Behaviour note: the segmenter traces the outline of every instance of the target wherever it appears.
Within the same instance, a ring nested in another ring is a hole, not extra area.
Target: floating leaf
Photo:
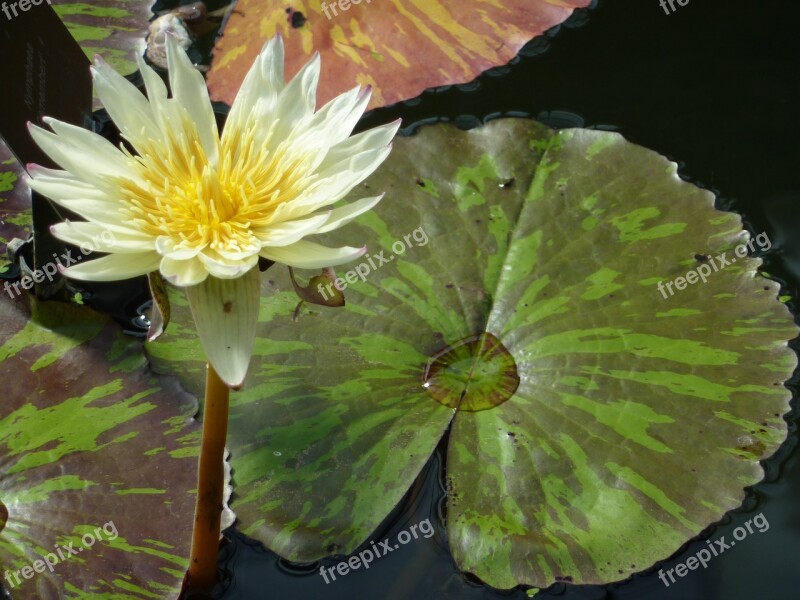
[[[301,1],[292,3],[292,10],[278,0],[239,0],[216,46],[208,79],[212,99],[231,103],[246,73],[265,41],[280,32],[286,43],[287,72],[293,74],[318,50],[322,55],[323,68],[319,88],[320,104],[357,84],[374,86],[370,109],[417,96],[427,88],[470,81],[486,69],[508,63],[526,42],[567,19],[575,8],[588,6],[590,0],[508,0],[500,3],[483,0],[427,0],[423,2],[408,2],[404,0],[381,0],[353,2],[346,11],[341,11],[336,2]]]
[[[51,0],[54,10],[64,22],[75,40],[79,43],[87,57],[92,60],[95,54],[99,54],[122,75],[129,75],[137,71],[136,57],[144,53],[149,21],[152,16],[151,10],[154,0],[94,0],[90,3],[67,0]]]
[[[180,389],[175,379],[157,378],[147,372],[139,340],[121,335],[117,325],[86,308],[64,303],[48,302],[36,304],[30,321],[25,296],[16,301],[0,300],[0,372],[4,392],[0,412],[0,506],[5,518],[0,531],[0,561],[4,569],[4,584],[16,599],[54,600],[61,598],[147,599],[176,597],[188,562],[200,428],[193,418],[197,401]],[[36,563],[49,555],[52,570]]]
[[[233,395],[230,438],[239,516],[244,530],[291,560],[310,561],[327,554],[351,552],[367,538],[407,491],[449,424],[447,517],[450,546],[460,568],[501,589],[522,583],[544,588],[561,576],[580,584],[617,581],[666,557],[742,501],[745,488],[764,476],[759,460],[772,454],[785,437],[790,394],[782,385],[798,363],[786,341],[798,334],[788,310],[777,298],[778,284],[757,274],[760,258],[732,256],[732,250],[749,239],[739,216],[713,208],[713,195],[679,179],[676,164],[613,133],[577,129],[555,132],[530,121],[508,119],[466,132],[445,126],[428,127],[412,138],[398,139],[388,160],[354,195],[387,191],[387,199],[351,226],[371,246],[366,281],[351,277],[344,308],[305,307],[294,322],[295,297],[286,271],[274,266],[264,284],[256,356],[243,391]],[[159,370],[177,374],[188,387],[202,387],[202,358],[184,301],[162,341],[147,346]],[[665,299],[657,287],[713,261],[720,270]],[[336,231],[325,240],[333,245],[345,239]],[[722,269],[722,252],[736,261]]]

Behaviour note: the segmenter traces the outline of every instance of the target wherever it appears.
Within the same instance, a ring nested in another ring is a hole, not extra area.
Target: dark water
[[[682,176],[719,194],[719,207],[742,213],[752,233],[767,232],[774,245],[764,267],[786,285],[783,293],[800,294],[800,88],[800,3],[789,0],[693,0],[668,16],[655,0],[602,0],[590,11],[583,11],[547,38],[533,42],[513,64],[484,75],[474,84],[428,92],[420,99],[372,112],[359,125],[364,129],[402,116],[407,134],[423,123],[446,119],[466,128],[501,115],[532,115],[556,127],[584,126],[611,129],[678,162]],[[319,564],[306,567],[283,565],[273,553],[235,533],[219,564],[228,572],[224,599],[292,599],[481,600],[528,597],[524,591],[497,592],[457,572],[449,554],[442,519],[441,454],[435,455],[415,488],[371,539],[384,539],[428,518],[437,525],[434,537],[416,540],[370,565],[327,584],[319,574]],[[800,382],[794,377],[795,409],[790,418],[790,440],[766,466],[767,479],[750,492],[744,507],[707,531],[707,537],[732,539],[734,529],[762,511],[770,529],[754,535],[666,588],[654,571],[606,587],[558,585],[540,594],[540,598],[645,600],[798,600],[800,593],[800,458],[797,451],[797,392]],[[667,570],[707,545],[698,539],[661,566]],[[328,559],[321,564],[332,567],[337,561]]]
[[[682,176],[718,194],[720,207],[741,213],[752,233],[767,232],[774,245],[764,267],[785,284],[785,294],[800,295],[800,91],[800,3],[790,0],[693,0],[667,16],[656,0],[602,0],[589,11],[579,11],[568,23],[529,44],[512,65],[492,70],[473,83],[428,92],[418,99],[369,113],[358,126],[362,130],[402,116],[406,135],[428,122],[447,120],[467,129],[497,116],[533,116],[555,127],[594,127],[619,131],[629,139],[678,161]],[[345,600],[368,598],[391,600],[479,600],[528,598],[525,590],[496,591],[457,571],[450,556],[443,527],[442,444],[414,487],[371,539],[396,538],[398,533],[427,519],[436,526],[433,537],[414,540],[371,565],[328,583],[318,574],[320,566],[333,567],[339,560],[328,559],[315,565],[290,565],[233,530],[219,562],[226,575],[218,597],[227,600]],[[734,529],[762,511],[770,526],[766,532],[748,536],[742,543],[666,588],[655,572],[640,574],[628,581],[603,587],[557,584],[537,598],[640,600],[800,600],[800,469],[797,397],[800,381],[797,376],[790,385],[795,392],[795,408],[790,418],[790,440],[766,465],[767,479],[750,492],[745,507],[706,532],[711,539],[732,538]],[[128,329],[136,330],[129,317],[142,302],[143,287],[125,291],[129,302],[121,304],[109,289],[98,287],[91,304],[109,312],[123,310]],[[667,570],[707,546],[701,538],[659,566]],[[210,49],[214,36],[206,37],[195,60]],[[209,5],[215,9],[224,2],[213,0]],[[166,0],[158,8],[176,4]]]

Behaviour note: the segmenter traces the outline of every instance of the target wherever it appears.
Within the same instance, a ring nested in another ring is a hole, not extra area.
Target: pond
[[[420,99],[371,112],[360,124],[363,129],[403,117],[403,133],[412,134],[421,124],[448,121],[466,129],[500,116],[532,116],[553,127],[592,127],[621,132],[626,138],[678,161],[681,176],[718,194],[720,207],[742,213],[752,232],[766,231],[783,242],[768,256],[766,269],[794,296],[800,289],[800,176],[800,146],[793,135],[800,130],[800,78],[796,75],[800,52],[794,27],[800,17],[800,6],[777,0],[755,3],[695,0],[675,13],[665,14],[655,0],[640,2],[601,1],[589,11],[578,11],[568,22],[531,43],[510,66],[495,69],[470,84],[425,92]],[[443,525],[443,465],[440,447],[416,487],[371,539],[395,538],[405,528],[428,519],[438,527],[434,538],[416,540],[369,566],[326,584],[317,565],[291,566],[237,536],[221,562],[235,575],[223,598],[327,598],[331,600],[370,597],[392,600],[526,599],[525,591],[499,592],[457,572],[448,550]],[[788,442],[767,464],[767,479],[750,492],[743,511],[730,514],[718,525],[710,528],[703,539],[732,538],[734,529],[762,511],[771,527],[667,587],[654,568],[618,585],[578,587],[560,583],[537,598],[640,600],[794,600],[799,583],[792,557],[800,548],[800,457],[797,452],[798,417],[795,397]],[[661,566],[666,569],[682,562],[707,545],[695,540]],[[796,376],[790,384],[796,393],[800,382]],[[322,564],[335,567],[337,560],[327,559]]]
[[[752,4],[740,0],[642,0],[635,3],[620,0],[595,0],[588,8],[577,10],[567,21],[531,41],[507,65],[491,68],[472,82],[429,89],[414,98],[369,111],[356,125],[356,133],[402,119],[399,134],[403,139],[396,141],[394,153],[387,162],[405,178],[415,168],[424,169],[426,158],[409,158],[413,168],[396,167],[397,148],[411,149],[411,155],[421,147],[428,151],[422,143],[416,146],[414,141],[424,135],[442,145],[442,164],[449,164],[453,152],[447,145],[462,142],[457,136],[438,138],[426,132],[429,125],[448,123],[466,132],[482,126],[495,127],[497,156],[505,152],[512,155],[525,145],[520,139],[529,134],[529,159],[541,172],[557,171],[561,164],[546,162],[544,149],[557,155],[566,146],[564,161],[568,163],[572,130],[587,129],[597,132],[617,132],[624,138],[676,162],[678,177],[716,195],[716,208],[739,214],[759,246],[757,254],[764,259],[762,270],[781,285],[780,295],[794,316],[799,311],[797,298],[800,297],[800,145],[794,136],[800,131],[800,54],[795,25],[800,22],[800,5],[787,0],[763,0]],[[397,362],[404,360],[404,342],[390,349],[381,347],[381,340],[416,340],[407,330],[419,329],[422,332],[431,324],[425,320],[425,310],[439,306],[433,294],[427,294],[427,304],[420,301],[419,322],[410,326],[380,323],[375,330],[360,337],[352,332],[362,333],[354,324],[367,315],[375,315],[385,308],[369,292],[369,286],[359,287],[355,276],[347,280],[354,294],[348,295],[348,311],[340,317],[328,310],[297,306],[291,321],[306,321],[295,347],[284,337],[296,331],[277,319],[273,340],[278,348],[292,347],[302,368],[321,372],[319,388],[309,384],[307,405],[288,394],[280,395],[294,384],[298,390],[305,377],[292,381],[294,358],[284,359],[282,350],[272,350],[257,341],[257,366],[250,371],[258,371],[256,384],[234,396],[231,427],[242,439],[227,438],[240,463],[234,463],[233,483],[244,483],[234,491],[233,507],[245,505],[247,526],[288,546],[307,543],[302,533],[286,542],[297,528],[303,533],[307,529],[290,520],[293,508],[281,514],[275,507],[288,499],[300,505],[307,501],[305,512],[316,518],[307,530],[319,529],[319,521],[332,527],[340,525],[339,521],[328,522],[328,509],[334,506],[345,513],[351,508],[356,514],[365,498],[374,498],[381,494],[364,494],[350,489],[320,508],[301,494],[310,488],[292,487],[295,480],[275,488],[275,497],[270,486],[271,475],[282,467],[286,473],[294,469],[323,488],[322,496],[335,486],[331,483],[347,475],[352,465],[352,476],[370,472],[363,464],[375,459],[375,454],[368,454],[362,460],[348,452],[319,463],[339,468],[339,460],[344,466],[344,476],[331,470],[330,479],[309,471],[308,454],[323,454],[330,448],[314,437],[346,412],[343,404],[333,409],[327,420],[318,414],[328,411],[327,405],[318,398],[320,389],[328,391],[336,401],[376,391],[369,387],[379,378],[403,380],[397,375],[402,369],[390,374],[383,352],[398,352]],[[475,475],[481,470],[467,468],[473,448],[478,456],[478,426],[472,427],[473,420],[444,420],[439,437],[435,437],[437,427],[419,416],[384,449],[412,454],[418,449],[407,441],[428,425],[432,430],[413,440],[434,441],[419,451],[427,457],[430,447],[436,448],[404,498],[360,547],[350,554],[333,554],[316,562],[289,562],[233,527],[224,531],[224,542],[219,556],[219,569],[222,576],[213,597],[221,600],[382,598],[387,600],[488,600],[505,598],[516,600],[533,597],[536,590],[523,586],[500,591],[485,584],[477,576],[461,572],[456,563],[466,558],[449,546],[447,524],[453,522],[453,514],[465,519],[460,496],[469,495],[471,483],[477,487],[491,480],[476,478],[473,483],[464,473]],[[788,424],[788,439],[769,460],[763,461],[765,480],[747,489],[743,506],[727,514],[720,522],[711,525],[698,537],[687,542],[673,555],[652,566],[652,560],[643,560],[642,564],[615,565],[613,573],[619,573],[619,581],[607,585],[573,585],[569,567],[553,572],[542,557],[542,569],[553,574],[557,582],[534,595],[541,599],[562,598],[566,600],[796,600],[800,586],[795,559],[800,551],[800,451],[798,451],[798,424],[800,424],[798,390],[800,390],[800,371],[785,384],[792,392],[792,411],[783,417]],[[515,346],[515,335],[498,336],[503,338],[502,342],[492,332],[448,337],[432,326],[440,343],[436,352],[428,352],[433,346],[427,345],[422,354],[430,357],[422,376],[414,379],[414,385],[424,389],[430,402],[424,406],[431,419],[440,418],[444,408],[457,408],[459,416],[498,408],[538,375],[534,369],[527,370],[523,364],[528,356],[521,344]],[[190,314],[187,303],[173,297],[173,325],[161,340],[147,343],[148,360],[156,373],[176,376],[164,388],[165,395],[174,397],[182,412],[191,411],[193,405],[185,392],[177,390],[177,379],[188,392],[199,396],[198,344],[192,345],[183,340]],[[126,340],[144,336],[149,323],[146,311],[148,304],[147,282],[142,278],[123,284],[116,281],[86,284],[72,289],[73,299],[90,306],[122,323],[126,334],[132,334]],[[466,256],[477,230],[497,237],[489,246],[496,242],[498,248],[509,250],[514,234],[525,240],[525,236],[509,226],[504,230],[502,220],[515,209],[504,206],[495,211],[493,206],[486,223],[482,219],[455,221],[439,220],[437,215],[424,217],[403,231],[413,231],[405,239],[406,246],[396,251],[397,255],[409,251],[409,262],[416,242],[419,257],[436,246],[437,234],[441,241],[454,232],[436,228],[443,224],[463,228],[465,240],[463,251]],[[674,453],[668,442],[665,447],[660,437],[649,437],[648,426],[675,421],[668,415],[654,413],[644,403],[629,407],[630,423],[619,423],[601,409],[581,402],[580,394],[559,396],[566,405],[579,406],[627,442],[632,439],[648,450],[656,450],[667,455]],[[626,393],[626,384],[664,385],[676,392],[702,398],[708,392],[692,388],[694,372],[686,376],[685,382],[668,378],[672,373],[639,373],[633,367],[626,373],[624,359],[620,359],[622,366],[604,373],[590,364],[583,366],[582,374],[591,374],[590,378],[570,377],[567,385],[582,386],[584,392],[597,385],[591,377],[613,375]],[[652,501],[682,524],[686,506],[659,495],[659,488],[633,476],[624,462],[619,466],[611,459],[604,465],[618,477],[613,486],[632,486],[642,493],[642,504]],[[482,158],[475,168],[465,166],[452,187],[460,210],[465,213],[483,202],[485,174],[497,165],[487,167]],[[367,188],[376,181],[388,191],[382,206],[394,220],[408,226],[413,220],[403,212],[416,212],[420,198],[410,199],[395,185],[402,177],[393,178],[378,171],[378,179],[369,179]],[[264,312],[268,321],[281,311],[288,314],[298,299],[286,291],[291,291],[286,274],[277,270],[282,264],[269,268],[262,288],[274,291],[277,301],[267,309],[261,304],[260,327],[266,328]],[[597,300],[608,296],[610,299],[620,286],[614,280],[619,274],[602,261],[614,252],[607,247],[596,249],[593,259],[604,266],[590,275],[582,274],[592,285],[581,298]],[[126,356],[109,371],[131,374],[145,359],[117,336],[113,340],[105,334],[90,342],[111,359],[116,361],[120,356]],[[511,458],[520,444],[529,444],[526,436],[535,437],[531,426],[515,429],[503,422],[502,439],[514,452],[500,451],[505,462],[501,466],[517,477],[524,471],[509,466],[517,461]],[[699,357],[691,353],[698,349],[690,344],[664,349],[649,346],[645,336],[631,335],[631,356],[648,357],[648,353],[662,351],[680,363],[684,359],[675,357],[684,352],[692,355],[684,360],[688,364]],[[617,158],[597,168],[598,177],[614,173],[634,172],[640,166],[660,163],[647,162],[643,154],[621,152],[614,155]],[[718,455],[730,449],[722,444],[713,448],[714,433],[697,421],[697,432],[685,431],[689,448],[699,435],[703,441],[695,446],[708,453],[708,461],[719,460]],[[571,508],[580,511],[580,506],[568,507],[568,487],[558,488],[556,483],[542,484],[552,495],[548,497],[552,521],[559,521]],[[499,290],[507,292],[513,285],[495,280],[497,296],[475,298],[458,288],[458,300],[466,314],[475,307],[490,306],[495,301],[502,305],[504,299]],[[415,294],[387,269],[374,277],[386,285],[385,294],[400,298],[412,307]],[[333,363],[340,358],[358,362],[357,355],[369,362],[369,354],[374,353],[376,362],[385,368],[376,370],[368,384],[358,380],[359,370],[343,364],[338,373]],[[208,64],[218,31],[208,27],[189,51],[190,59]],[[626,234],[631,242],[664,235],[640,230],[645,217],[637,215],[630,222],[622,218],[613,223],[619,225],[620,239],[625,239]],[[286,416],[273,406],[278,421],[260,426],[256,416],[263,407],[258,404],[270,395],[259,396],[263,390],[277,390],[276,406],[286,406]],[[760,429],[765,437],[743,435],[731,453],[738,451],[737,457],[759,456],[770,433]],[[438,201],[445,185],[451,182],[418,175],[411,191],[427,194]],[[381,219],[367,216],[360,223],[366,223],[361,231],[382,232],[381,246],[394,248],[391,238],[402,242],[395,230],[391,235]],[[307,3],[286,2],[286,18],[295,30],[306,26]],[[589,215],[581,226],[590,232],[607,207],[594,196],[581,205]],[[691,265],[696,281],[698,273],[718,271],[713,257],[697,251],[683,266]],[[419,260],[425,267],[460,263],[461,249],[458,243],[446,242],[450,255]],[[333,533],[328,539],[337,541],[328,545],[329,555],[341,547],[338,543],[342,538],[347,545],[370,520],[354,514],[352,532],[337,538]],[[291,414],[307,425],[302,435],[309,435],[310,443],[308,449],[291,440]],[[358,11],[349,12],[347,0],[344,7],[341,2],[322,4],[327,19],[344,19]],[[547,129],[506,124],[500,120],[511,117],[532,118],[554,130],[567,130],[564,134],[551,134]],[[116,142],[117,133],[106,114],[96,112],[94,127]],[[573,427],[585,435],[587,453],[608,447],[609,440],[592,444],[598,429]],[[320,338],[333,337],[335,331],[342,341],[338,344],[312,337],[317,330],[308,324],[322,314],[334,324],[319,325]],[[628,543],[645,545],[649,536],[657,537],[661,529],[637,532],[636,539],[615,540],[623,548]],[[31,386],[39,390],[37,376],[20,376],[20,380],[11,382],[11,373],[7,373],[9,380],[14,386],[11,392]],[[131,490],[119,489],[119,495],[141,494],[143,504],[147,496],[164,492],[131,484]],[[506,272],[522,269],[524,261],[511,262],[511,265],[487,259],[487,274],[491,267]],[[520,177],[501,180],[499,187],[511,196],[520,193]],[[706,314],[712,314],[730,294],[711,296],[702,304]],[[398,272],[414,281],[427,283],[432,278],[410,266]],[[572,424],[557,419],[536,423],[538,434],[545,438],[555,422],[567,428]],[[713,393],[738,389],[720,384],[736,381],[720,370],[719,381],[713,381]],[[0,502],[0,516],[4,527],[15,520],[13,503],[8,508]],[[614,330],[592,346],[598,353],[605,352],[603,344],[616,348]],[[262,504],[277,512],[265,512],[266,517],[253,524],[252,504]],[[604,136],[586,152],[590,160],[610,144]],[[581,566],[592,562],[592,539],[577,543],[579,554],[585,550],[588,556]],[[86,14],[114,9],[113,2],[103,1],[102,6],[86,4]],[[179,456],[188,464],[193,451],[170,446],[170,455]],[[364,479],[363,486],[385,485],[388,490],[392,484],[383,475],[374,479]],[[214,105],[218,122],[225,123],[229,108],[220,102]],[[216,0],[208,3],[208,12],[222,16],[226,3]],[[122,536],[121,548],[132,533],[118,520],[119,532],[114,528],[114,538]],[[376,411],[375,420],[362,417],[376,432],[383,425],[383,413]],[[106,430],[92,438],[89,450],[104,447]],[[177,2],[159,0],[152,9],[157,13],[177,6]],[[352,429],[339,430],[330,435],[346,436],[370,428],[355,424]],[[86,378],[105,376],[103,368],[83,367]],[[552,213],[552,231],[567,230],[557,212]],[[548,473],[529,471],[532,484],[547,481]],[[690,316],[695,305],[691,309],[674,309],[663,314],[667,316]],[[680,277],[668,283],[669,295],[661,290],[666,305],[673,294],[672,283],[678,290]],[[405,0],[376,0],[370,10],[381,11],[380,2],[393,3],[400,8]],[[523,529],[521,536],[540,544],[539,532]],[[54,533],[70,510],[55,511]],[[582,180],[559,179],[558,189],[581,184]],[[543,277],[538,300],[553,292]],[[65,353],[73,347],[56,345],[55,349],[48,350],[49,361],[63,349]],[[440,158],[433,149],[427,160],[435,172]],[[472,152],[479,152],[464,141],[462,149],[465,157],[475,158]],[[119,451],[118,472],[125,473],[124,448]],[[397,467],[397,479],[406,478],[408,469],[389,463],[389,467]],[[522,330],[524,317],[508,316],[509,321]],[[130,431],[113,440],[127,442],[138,436]],[[738,419],[721,409],[714,415],[734,422]],[[454,280],[443,286],[442,297],[453,293]],[[197,429],[180,438],[181,443],[197,439]],[[580,518],[571,533],[578,539],[584,523]],[[721,336],[736,336],[747,328],[722,331]],[[301,352],[315,347],[319,358],[309,358]],[[460,530],[463,540],[476,533],[465,526]],[[568,281],[573,264],[563,265],[564,281]],[[163,532],[169,527],[168,520],[153,520]],[[4,590],[11,599],[24,596],[22,591]],[[557,315],[559,297],[546,306]],[[720,491],[736,496],[728,480]],[[538,180],[539,188],[531,183],[531,198],[545,185]],[[462,479],[455,484],[451,473],[461,469]],[[745,291],[736,290],[743,306],[748,300]],[[106,327],[91,319],[86,322],[99,331]],[[525,275],[507,275],[518,285]],[[327,293],[334,294],[333,287],[340,289],[330,278]],[[169,418],[150,415],[162,424],[171,422]],[[331,6],[339,6],[341,14],[330,16]],[[604,324],[602,310],[597,311],[596,323]],[[343,441],[331,442],[334,449],[343,450]],[[145,385],[143,380],[135,379],[132,390]],[[617,179],[611,174],[606,184],[611,189]],[[713,501],[698,501],[713,512]],[[603,520],[603,513],[599,508],[593,524]],[[521,298],[530,300],[537,297],[528,290]],[[669,188],[658,201],[666,206]],[[728,342],[724,348],[735,355],[735,346]],[[789,345],[797,353],[800,343],[796,339]],[[635,329],[637,315],[632,313],[630,329]],[[550,453],[546,438],[539,450]],[[280,517],[276,526],[268,523],[277,513]],[[472,539],[477,546],[484,542],[479,534]],[[674,476],[692,479],[689,473],[675,473]],[[330,531],[311,533],[323,539]],[[724,474],[714,473],[714,481],[725,479]],[[561,240],[565,249],[575,238]],[[380,270],[374,263],[365,274]],[[71,385],[80,377],[66,376]],[[682,215],[691,227],[692,215]],[[173,463],[168,473],[180,473]],[[269,261],[262,256],[260,266],[266,267]],[[387,417],[393,412],[380,403]],[[568,457],[577,464],[578,452]],[[519,230],[524,231],[525,221],[520,218]],[[431,247],[423,250],[431,233]],[[643,189],[650,183],[643,178],[640,183]],[[653,292],[653,304],[662,300]],[[8,350],[9,357],[18,351],[14,347]],[[0,536],[0,551],[7,551]],[[697,456],[698,463],[706,461],[706,456]],[[586,319],[596,326],[592,313]],[[581,474],[559,473],[567,478]],[[737,361],[725,363],[732,370]],[[100,415],[100,403],[92,408]],[[95,530],[97,538],[102,538],[102,530]],[[154,554],[160,551],[151,548],[145,553]],[[768,427],[766,416],[759,424]],[[747,346],[742,352],[759,350]],[[415,314],[397,309],[397,314]],[[485,267],[481,263],[474,270],[481,271]],[[79,426],[65,427],[65,430],[80,429]],[[7,26],[14,23],[6,14]],[[273,353],[282,355],[270,362]],[[230,303],[226,303],[225,312],[230,312]],[[758,387],[744,388],[755,393]],[[491,273],[481,283],[491,281]],[[297,458],[292,451],[301,448]],[[402,411],[413,405],[402,404]],[[491,452],[480,456],[491,459]],[[16,421],[8,423],[10,432]],[[348,237],[333,237],[340,242]],[[508,24],[508,33],[516,28]],[[218,79],[210,87],[220,86]],[[177,490],[184,482],[175,482]],[[548,241],[558,240],[558,233]],[[486,472],[491,474],[491,466],[486,466]],[[326,292],[322,293],[323,300],[328,300]],[[701,322],[695,331],[704,329]],[[397,337],[387,335],[390,329]],[[573,348],[579,348],[580,337]],[[154,448],[152,454],[165,448]],[[31,368],[32,373],[42,358]],[[352,477],[345,480],[352,486]],[[10,471],[15,471],[18,465],[14,464]],[[230,54],[236,61],[236,51]],[[653,257],[641,257],[642,262]],[[141,84],[141,80],[134,79],[134,83]],[[70,597],[81,597],[80,592]],[[516,427],[519,421],[510,421]]]

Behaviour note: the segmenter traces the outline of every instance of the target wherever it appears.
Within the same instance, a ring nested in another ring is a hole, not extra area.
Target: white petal
[[[273,247],[286,246],[294,243],[307,235],[320,232],[319,230],[329,219],[330,213],[322,213],[324,214],[314,215],[309,218],[296,220],[275,224],[271,224],[263,228],[263,232],[257,229],[255,232],[263,246],[269,246]]]
[[[195,285],[204,281],[208,276],[208,272],[202,263],[198,258],[194,257],[187,260],[176,260],[165,256],[161,261],[159,269],[162,275],[173,284],[182,287]]]
[[[34,163],[29,163],[26,167],[27,174],[33,177],[51,177],[59,179],[75,179],[69,172],[63,170],[53,169]]]
[[[199,337],[209,361],[223,381],[231,387],[240,385],[245,378],[252,354],[260,300],[260,274],[257,268],[252,268],[243,276],[232,279],[218,279],[210,276],[202,283],[185,288]]]
[[[198,254],[197,258],[203,263],[209,274],[216,278],[223,279],[232,279],[241,277],[247,271],[256,265],[258,261],[258,255],[254,254],[246,258],[241,258],[237,260],[226,262],[220,258],[213,258],[208,251]]]
[[[295,218],[299,215],[306,214],[339,201],[357,185],[372,173],[385,159],[391,150],[391,146],[375,150],[367,151],[352,157],[345,161],[318,174],[320,178],[308,191],[292,201],[279,205],[274,214],[276,220],[281,221]]]
[[[174,240],[167,236],[159,236],[155,241],[155,247],[159,254],[167,258],[177,261],[184,261],[196,257],[204,248],[204,246],[185,246],[181,244],[175,244]]]
[[[196,128],[203,148],[210,165],[216,165],[218,160],[218,133],[215,118],[204,79],[201,73],[193,66],[184,49],[179,45],[176,36],[167,34],[167,53],[169,78],[173,99],[185,109]]]
[[[330,212],[330,217],[324,226],[320,227],[316,233],[325,233],[339,228],[345,225],[360,215],[377,205],[384,196],[382,193],[380,196],[364,198],[341,207],[335,209]]]
[[[139,254],[111,254],[107,256],[77,264],[64,269],[64,275],[73,279],[93,281],[114,281],[132,278],[149,273],[158,269],[161,258],[155,251]],[[79,255],[71,258],[79,258]]]
[[[301,152],[306,155],[305,161],[306,167],[309,171],[314,171],[323,163],[330,149],[348,136],[362,114],[369,100],[369,93],[356,87],[334,98],[316,113],[308,115],[296,124],[290,134],[291,136],[287,141],[287,155],[296,152]]]
[[[29,126],[30,133],[34,140],[45,153],[60,166],[85,182],[93,183],[109,176],[122,177],[129,173],[129,165],[125,156],[109,142],[96,133],[49,118],[44,118],[45,122],[49,124],[56,134],[47,131],[34,125]]]
[[[27,181],[28,185],[36,191],[56,201],[62,200],[85,199],[106,200],[107,196],[104,192],[93,186],[77,179],[68,172],[49,169],[36,165],[29,165],[28,170],[31,176]]]
[[[303,66],[279,95],[274,114],[278,121],[274,131],[272,140],[263,140],[275,148],[292,134],[293,130],[302,119],[314,113],[316,102],[316,95],[320,69],[320,58],[319,53],[315,52],[314,56]],[[262,140],[257,140],[260,144]]]
[[[320,169],[317,174],[321,181],[328,179],[324,187],[330,186],[329,191],[330,196],[339,199],[356,185],[371,175],[390,153],[391,145],[372,150],[364,151],[325,169]]]
[[[356,87],[331,100],[317,112],[308,116],[296,125],[291,134],[296,143],[302,146],[322,146],[329,148],[335,145],[348,136],[363,112],[363,102],[364,92]]]
[[[81,199],[67,200],[60,200],[56,199],[55,202],[71,211],[76,213],[87,220],[99,225],[115,234],[126,234],[136,229],[127,216],[122,215],[118,211],[117,204],[108,200]]]
[[[157,116],[162,112],[167,100],[167,89],[162,79],[150,66],[146,64],[142,56],[137,56],[137,62],[139,70],[144,82],[148,100],[152,106],[153,114]]]
[[[284,76],[284,49],[281,35],[276,35],[264,45],[259,55],[248,72],[236,96],[226,121],[223,133],[223,141],[226,136],[240,135],[247,125],[257,119],[261,120],[272,113],[279,94],[285,87]],[[266,114],[253,114],[257,110]]]
[[[51,226],[50,230],[53,235],[62,240],[74,245],[100,252],[126,254],[139,254],[153,250],[153,237],[144,233],[131,229],[113,232],[102,225],[91,222],[75,222],[67,220]]]
[[[256,258],[261,246],[256,235],[251,231],[245,246],[240,249],[213,248],[214,255],[218,256],[220,264],[229,264],[233,262],[250,261],[257,260]],[[207,256],[212,255],[206,252]],[[248,265],[253,263],[247,262]]]
[[[270,40],[265,44],[260,53],[261,63],[261,78],[264,83],[269,89],[274,89],[277,95],[285,88],[285,76],[284,72],[285,56],[283,39],[279,32]]]
[[[369,103],[372,93],[372,87],[369,86],[359,91],[353,104],[352,104],[342,120],[338,125],[336,130],[332,132],[332,141],[337,144],[349,136],[360,119],[363,115]]]
[[[388,124],[370,129],[348,138],[331,148],[319,169],[323,171],[330,170],[338,164],[352,157],[367,151],[374,150],[388,146],[394,137],[401,124],[400,119]]]
[[[264,247],[260,253],[262,257],[297,268],[314,269],[340,265],[359,257],[366,253],[366,247],[358,248],[349,247],[331,248],[307,241],[301,240],[289,246],[283,247]]]
[[[97,56],[92,70],[95,92],[108,112],[115,124],[126,138],[135,146],[148,139],[160,139],[159,131],[153,116],[150,104],[141,92],[130,82],[104,61],[101,57]]]
[[[180,129],[183,120],[176,115],[176,107],[170,104],[166,86],[161,78],[150,66],[146,64],[142,56],[137,56],[137,62],[140,73],[144,82],[148,100],[150,103],[159,132],[158,136],[154,139],[161,143],[165,143],[170,135],[173,129]]]

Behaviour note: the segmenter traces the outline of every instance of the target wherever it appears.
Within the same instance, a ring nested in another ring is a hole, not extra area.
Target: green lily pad
[[[6,257],[6,247],[9,241],[16,237],[26,239],[30,233],[32,225],[31,204],[31,193],[23,178],[24,170],[5,142],[0,137],[0,271],[3,271],[9,262]]]
[[[255,356],[243,391],[233,394],[229,437],[237,496],[234,506],[245,532],[291,560],[310,561],[332,553],[350,553],[363,543],[403,496],[449,426],[447,524],[451,550],[460,568],[501,589],[521,583],[543,588],[564,576],[579,584],[620,580],[661,560],[744,500],[744,489],[764,476],[759,460],[772,454],[786,437],[790,392],[782,385],[798,363],[786,342],[798,333],[787,307],[777,300],[778,284],[756,273],[761,259],[732,255],[733,249],[749,239],[739,216],[713,208],[713,195],[679,179],[676,164],[613,133],[575,129],[556,132],[528,120],[506,119],[466,132],[442,125],[424,128],[414,137],[397,140],[391,156],[353,197],[386,191],[387,195],[375,211],[325,238],[326,244],[370,244],[370,252],[345,280],[347,305],[337,309],[304,305],[298,313],[289,274],[278,265],[266,273]],[[170,329],[148,349],[157,371],[176,374],[189,389],[202,389],[202,356],[185,302],[176,294]],[[690,271],[736,257],[735,261],[669,297],[657,288]]]
[[[100,55],[119,72],[123,75],[129,75],[137,71],[136,56],[144,54],[149,21],[153,15],[151,10],[154,0],[94,0],[90,3],[67,0],[52,0],[53,8],[65,24],[73,37],[79,44],[88,58],[92,60],[96,53]]]
[[[24,296],[14,301],[0,300],[0,375],[4,391],[0,411],[0,556],[5,586],[16,599],[144,599],[177,597],[188,561],[193,515],[200,428],[193,418],[197,400],[181,390],[174,378],[158,378],[147,371],[139,340],[121,335],[118,325],[86,308],[55,302],[35,303],[32,319]]]

